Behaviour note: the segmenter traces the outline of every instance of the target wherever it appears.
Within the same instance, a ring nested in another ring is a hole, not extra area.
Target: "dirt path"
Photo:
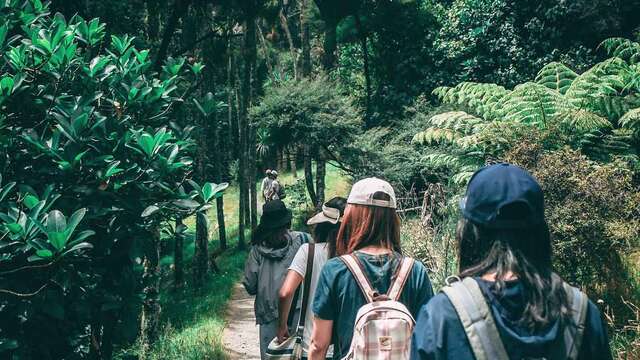
[[[226,352],[231,360],[260,360],[259,343],[259,336],[258,327],[255,323],[255,319],[253,306],[254,302],[254,297],[247,294],[247,293],[241,284],[237,284],[234,288],[231,300],[228,305],[226,317],[226,326],[223,333],[223,339]]]

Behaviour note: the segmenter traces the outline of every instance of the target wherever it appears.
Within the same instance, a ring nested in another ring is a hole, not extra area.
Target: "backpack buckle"
[[[460,277],[456,275],[450,275],[452,276],[448,276],[445,280],[445,283],[446,285],[451,286],[453,283],[462,281]]]

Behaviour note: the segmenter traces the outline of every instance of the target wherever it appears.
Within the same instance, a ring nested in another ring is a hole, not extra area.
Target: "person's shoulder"
[[[310,234],[305,232],[299,231],[291,231],[293,237],[299,239],[303,245],[304,244],[309,243],[311,239],[312,238]]]
[[[325,271],[335,273],[340,271],[341,270],[346,269],[346,266],[344,262],[338,257],[334,257],[334,258],[329,259],[326,263],[323,268],[323,271]]]

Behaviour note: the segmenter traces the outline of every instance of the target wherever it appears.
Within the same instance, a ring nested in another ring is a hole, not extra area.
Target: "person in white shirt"
[[[309,284],[302,284],[309,287],[309,298],[313,300],[319,276],[324,265],[329,259],[335,256],[336,250],[336,238],[346,204],[346,198],[335,197],[325,203],[320,213],[308,220],[307,225],[314,225],[313,234],[315,245],[312,276]],[[309,244],[305,244],[300,247],[289,268],[287,275],[279,293],[279,325],[277,335],[278,342],[282,342],[289,337],[288,319],[294,296],[296,291],[305,278],[309,251]],[[313,319],[312,306],[307,306],[303,335],[303,343],[304,355],[308,352],[312,330]]]
[[[265,172],[265,176],[261,184],[261,191],[263,198],[264,202],[268,202],[267,201],[273,180],[271,176],[272,170],[268,168]]]

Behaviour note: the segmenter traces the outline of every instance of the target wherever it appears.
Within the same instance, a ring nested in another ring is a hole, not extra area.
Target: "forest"
[[[553,245],[553,267],[562,277],[585,291],[605,316],[614,359],[640,359],[640,16],[640,1],[612,0],[101,0],[5,0],[0,3],[0,359],[227,359],[222,339],[225,307],[239,279],[263,201],[258,187],[266,169],[278,169],[295,228],[305,230],[305,221],[333,195],[347,196],[351,182],[370,176],[382,177],[396,188],[404,250],[427,266],[436,292],[457,269],[455,234],[459,201],[472,174],[486,164],[509,162],[527,169],[541,183]]]

